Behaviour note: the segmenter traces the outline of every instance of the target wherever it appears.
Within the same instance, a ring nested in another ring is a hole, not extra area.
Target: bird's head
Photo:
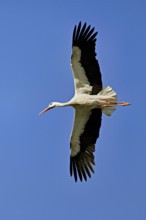
[[[56,103],[57,102],[51,102],[45,109],[41,111],[39,115],[40,115],[53,108],[57,106]]]

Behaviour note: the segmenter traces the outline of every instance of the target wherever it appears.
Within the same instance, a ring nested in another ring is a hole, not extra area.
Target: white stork
[[[59,107],[72,106],[75,110],[75,114],[74,123],[71,136],[70,145],[70,176],[74,175],[75,182],[79,178],[82,182],[83,178],[86,182],[87,176],[91,178],[91,172],[95,173],[94,172],[93,165],[95,165],[94,158],[94,154],[96,141],[99,136],[100,129],[102,117],[102,112],[109,116],[110,116],[115,109],[117,105],[126,106],[130,104],[128,102],[124,102],[118,103],[116,94],[109,85],[104,89],[102,89],[102,83],[101,74],[98,62],[96,58],[95,48],[96,38],[97,32],[94,32],[94,28],[91,29],[91,25],[87,26],[86,22],[82,27],[81,22],[76,26],[74,27],[72,43],[72,48],[71,65],[74,77],[74,81],[75,93],[74,97],[68,102],[64,103],[54,102],[49,104],[40,114],[41,114],[55,107]]]

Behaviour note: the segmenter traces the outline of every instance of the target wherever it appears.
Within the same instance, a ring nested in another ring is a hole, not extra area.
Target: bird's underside
[[[99,136],[102,118],[102,112],[110,116],[115,109],[117,105],[125,106],[130,104],[126,102],[118,103],[116,94],[109,85],[103,89],[102,84],[102,79],[99,64],[96,58],[95,48],[96,38],[97,34],[91,26],[87,26],[86,22],[82,27],[81,22],[76,26],[74,28],[72,42],[72,48],[71,65],[74,79],[75,95],[69,102],[65,103],[54,102],[50,104],[47,108],[42,111],[41,114],[55,107],[73,106],[75,110],[74,123],[71,136],[70,145],[70,175],[74,177],[75,181],[80,180],[80,181],[84,180],[86,181],[88,177],[91,177],[91,173],[94,173],[94,167],[95,163],[94,156],[96,140],[97,140]]]
[[[73,129],[71,137],[71,141],[70,145],[71,149],[70,158],[70,174],[74,176],[75,182],[78,178],[82,181],[83,179],[87,181],[87,177],[91,177],[91,172],[94,173],[93,165],[95,165],[94,156],[95,146],[96,140],[99,136],[100,129],[102,116],[102,110],[99,108],[91,109],[85,108],[79,107],[81,108],[75,108],[75,116]],[[80,96],[80,94],[87,94],[91,96],[97,95],[102,89],[102,81],[101,77],[100,68],[97,59],[96,61],[95,45],[97,32],[94,32],[94,28],[86,25],[86,22],[82,27],[80,22],[78,26],[75,26],[73,33],[71,66],[72,67],[74,78],[75,92],[75,96]]]
[[[75,181],[77,181],[79,176],[79,180],[87,180],[87,177],[91,177],[91,172],[94,173],[93,165],[95,165],[94,156],[95,147],[96,141],[99,136],[100,129],[101,125],[102,116],[102,112],[110,116],[115,109],[117,105],[128,105],[128,103],[118,103],[116,94],[109,85],[104,89],[102,89],[102,81],[100,69],[98,61],[96,58],[95,48],[96,38],[97,32],[94,32],[94,28],[91,28],[90,25],[86,27],[86,23],[82,26],[80,21],[79,26],[75,26],[73,33],[72,51],[71,64],[74,77],[75,93],[75,97],[80,97],[81,94],[86,94],[85,100],[86,104],[96,96],[98,97],[98,105],[96,100],[94,100],[92,108],[84,108],[80,106],[80,108],[75,107],[75,116],[73,129],[71,137],[71,141],[70,145],[71,149],[70,158],[70,174],[74,176]]]
[[[91,177],[91,172],[95,173],[94,172],[93,165],[95,165],[94,156],[95,146],[96,140],[99,136],[99,132],[101,124],[101,122],[102,112],[106,113],[105,114],[110,116],[115,109],[117,105],[117,100],[116,93],[108,86],[96,95],[84,95],[83,96],[80,100],[80,104],[74,106],[75,110],[74,128],[73,129],[71,136],[71,140],[70,147],[71,147],[70,154],[70,171],[71,177],[73,174],[76,182],[78,178],[78,176],[82,182],[83,179],[87,181],[87,177]],[[87,97],[86,100],[87,99],[86,103],[84,103],[84,98]],[[75,99],[76,101],[76,96]]]

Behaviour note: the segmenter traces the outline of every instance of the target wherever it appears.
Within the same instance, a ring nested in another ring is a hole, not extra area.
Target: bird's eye
[[[53,103],[52,102],[48,105],[52,106]]]

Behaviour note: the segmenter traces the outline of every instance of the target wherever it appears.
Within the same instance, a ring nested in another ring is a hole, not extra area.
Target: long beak
[[[39,115],[40,115],[46,112],[51,108],[49,107],[46,108],[39,113]]]

